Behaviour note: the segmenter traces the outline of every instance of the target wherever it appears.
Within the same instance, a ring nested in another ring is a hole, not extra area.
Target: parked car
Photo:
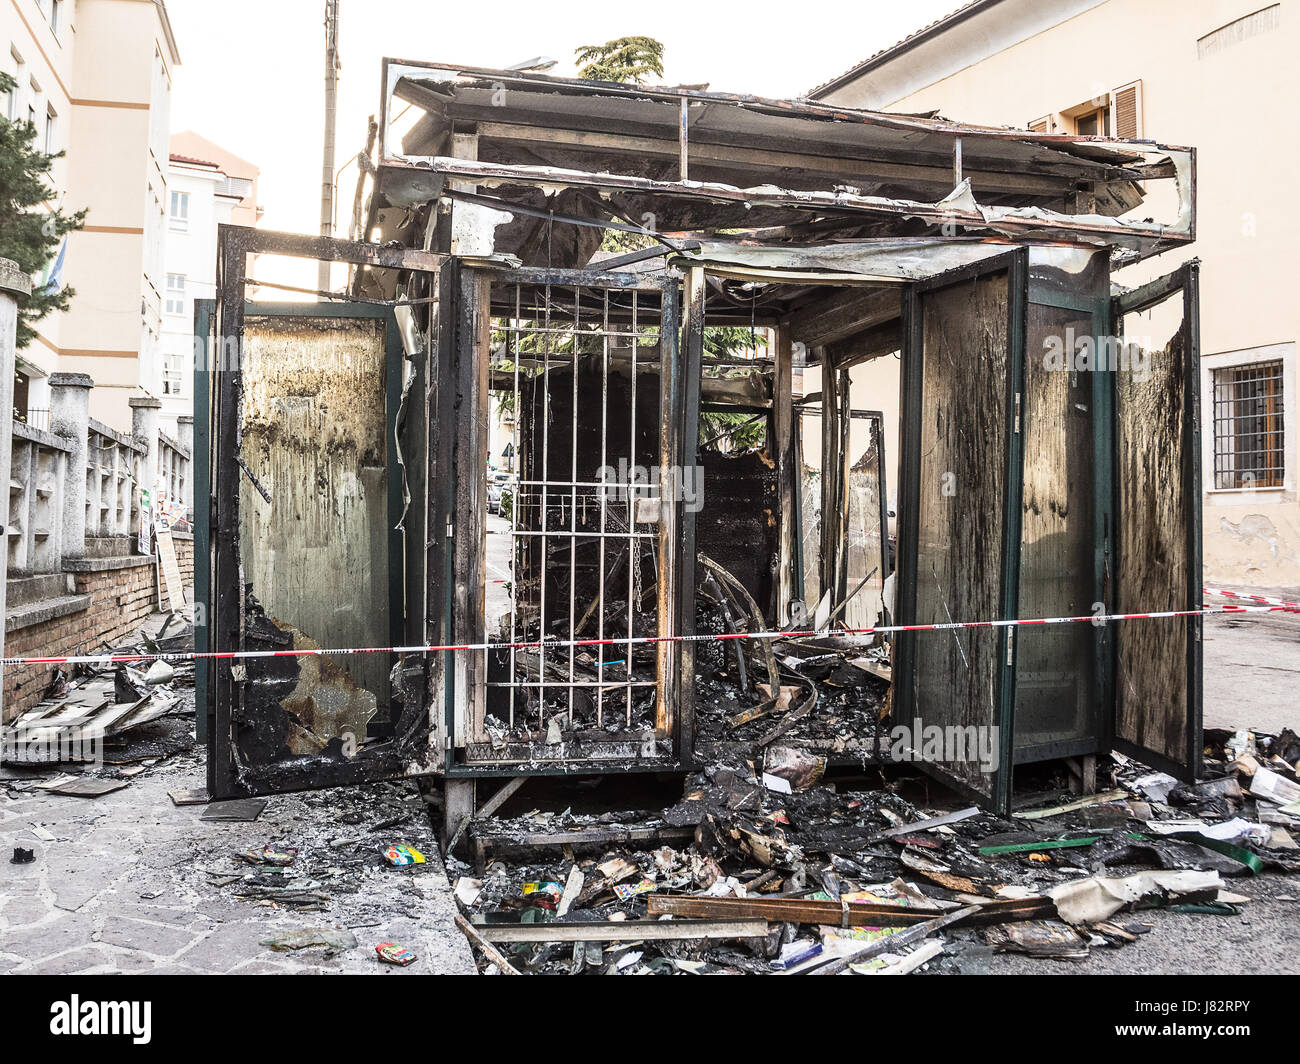
[[[489,513],[499,515],[508,516],[503,507],[503,497],[509,493],[508,486],[511,474],[497,470],[490,470],[487,479],[487,496]]]

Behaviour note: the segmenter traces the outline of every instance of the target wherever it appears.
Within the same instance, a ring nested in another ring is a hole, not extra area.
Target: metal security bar
[[[1282,361],[1276,360],[1214,371],[1214,467],[1216,488],[1282,487],[1284,482],[1284,449]]]
[[[501,518],[489,522],[485,592],[487,636],[511,641],[625,638],[662,634],[657,601],[661,497],[656,475],[660,453],[662,289],[498,282],[493,285],[490,372],[493,420],[513,419],[513,438],[495,451],[509,462],[501,481]],[[564,735],[599,732],[608,739],[643,738],[654,732],[660,680],[653,648],[626,645],[585,651],[571,646],[485,651],[486,713],[478,743],[493,739],[505,759],[515,744],[553,741],[555,724]]]

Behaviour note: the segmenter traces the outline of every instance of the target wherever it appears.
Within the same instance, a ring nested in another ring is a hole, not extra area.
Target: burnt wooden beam
[[[760,138],[741,146],[700,139],[710,137],[709,131],[694,130],[688,147],[692,164],[731,170],[787,169],[827,177],[840,184],[849,178],[861,185],[890,181],[914,182],[952,188],[952,163],[900,163],[865,157],[837,156],[782,150],[775,142]],[[500,143],[524,143],[534,146],[548,145],[571,150],[678,159],[682,145],[666,137],[540,126],[499,121],[478,121],[479,136]],[[968,169],[965,174],[977,190],[1050,197],[1059,196],[1075,187],[1076,176]]]
[[[541,924],[482,924],[474,926],[478,935],[487,942],[514,942],[537,943],[564,942],[606,942],[665,941],[707,939],[714,940],[764,938],[768,931],[767,921],[760,919],[732,919],[728,920],[553,922]]]
[[[653,893],[646,895],[648,915],[652,917],[667,915],[678,917],[726,919],[760,918],[771,921],[849,927],[872,926],[913,926],[960,911],[934,907],[797,898],[727,897],[700,897]],[[1000,899],[969,907],[959,922],[972,925],[1015,921],[1056,916],[1055,906],[1049,897],[1037,896],[1023,899]]]
[[[833,364],[840,369],[847,369],[853,366],[901,349],[902,339],[901,318],[894,319],[868,328],[841,340],[833,342],[827,346],[828,353]]]
[[[797,555],[796,542],[798,531],[795,526],[796,517],[797,467],[794,430],[793,388],[793,343],[789,326],[782,322],[775,332],[775,365],[772,385],[774,445],[776,455],[779,519],[778,568],[777,572],[778,602],[773,621],[779,626],[790,621],[789,606],[795,596]]]
[[[455,560],[451,580],[452,630],[465,640],[482,640],[485,591],[481,574],[486,554],[486,466],[490,404],[489,359],[491,317],[486,313],[491,277],[484,271],[466,270],[461,273],[456,311],[455,357],[457,361],[456,391],[459,403],[455,426],[455,504],[451,549]],[[481,654],[454,655],[454,684],[457,692],[455,734],[470,736],[471,741],[482,735],[486,706],[486,666]]]
[[[821,538],[820,595],[829,595],[828,603],[836,602],[838,565],[841,544],[840,507],[838,503],[846,460],[842,448],[840,378],[823,347],[817,347],[816,354],[821,367],[822,389],[821,514]],[[820,603],[811,603],[814,611]]]
[[[973,230],[1066,239],[1101,238],[1147,248],[1189,242],[1195,238],[1190,225],[1179,230],[1150,222],[1115,220],[1096,221],[1092,216],[1075,216],[1046,210],[1025,215],[1000,207],[961,207],[945,202],[912,201],[845,190],[793,190],[776,187],[741,188],[724,183],[668,181],[633,175],[511,163],[481,162],[443,157],[420,157],[414,160],[386,158],[383,165],[393,176],[406,172],[444,175],[448,180],[501,186],[597,188],[615,201],[622,193],[649,196],[648,202],[667,200],[741,206],[746,210],[805,211],[868,218],[914,219],[929,227],[953,225]]]
[[[1133,180],[1140,169],[1156,166],[1132,154],[1105,159],[1065,151],[1077,138],[1058,135],[1040,136],[1023,131],[965,127],[945,123],[943,128],[920,129],[904,118],[911,136],[897,137],[892,144],[882,144],[877,154],[887,154],[892,162],[942,168],[950,183],[952,171],[951,139],[955,134],[967,139],[966,172],[1010,173],[1096,180]],[[643,137],[670,145],[675,158],[678,141],[678,114],[662,110],[663,121],[634,120],[622,115],[614,126],[610,118],[535,105],[526,112],[437,96],[404,91],[396,94],[427,110],[436,111],[443,126],[459,121],[489,122],[520,126],[526,129],[552,129],[612,136]],[[698,117],[692,125],[691,158],[701,137],[708,145],[789,150],[792,135],[766,135],[713,125],[702,126]],[[822,128],[831,135],[816,137],[817,126],[803,126],[808,140],[823,146],[834,140],[833,127],[845,121],[857,124],[894,127],[902,117],[854,110],[815,117],[832,119]],[[981,160],[978,148],[996,141],[1020,141],[1026,147],[1026,158],[1013,160],[994,149],[999,157]],[[866,161],[870,148],[864,145],[847,147],[834,143],[835,153],[858,151]],[[791,100],[778,102],[783,117],[792,114]],[[915,147],[918,137],[929,139],[930,149]],[[1154,150],[1187,150],[1176,146],[1149,145]]]
[[[826,296],[807,303],[795,310],[789,320],[792,341],[802,342],[809,348],[824,346],[842,340],[867,329],[899,317],[901,310],[901,285],[878,288],[829,288]]]
[[[434,252],[388,244],[380,245],[364,242],[222,224],[218,229],[228,231],[228,235],[219,237],[219,241],[233,255],[236,251],[248,254],[271,254],[325,261],[335,261],[381,268],[437,271],[445,261],[445,256]]]
[[[641,844],[647,847],[658,845],[681,845],[693,841],[695,830],[693,826],[677,827],[667,824],[648,827],[620,827],[598,828],[561,832],[541,832],[506,835],[475,835],[476,828],[470,828],[476,867],[481,871],[486,867],[489,855],[496,853],[527,853],[531,851],[585,845],[593,845],[609,847]]]
[[[814,975],[830,975],[837,974],[847,969],[850,965],[919,940],[950,925],[960,922],[979,907],[970,906],[914,926],[896,934],[869,944],[847,955],[834,959],[823,965],[816,965],[807,972]]]
[[[521,974],[493,945],[480,934],[479,930],[458,912],[454,918],[457,925],[473,945],[478,947],[489,961],[495,964],[501,975],[517,975]]]

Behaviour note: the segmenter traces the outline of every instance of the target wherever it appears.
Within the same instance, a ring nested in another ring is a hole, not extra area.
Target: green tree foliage
[[[86,210],[70,214],[49,207],[54,193],[48,181],[52,163],[64,153],[48,154],[35,148],[37,129],[27,121],[11,122],[0,115],[0,258],[12,259],[23,273],[33,275],[43,270],[57,251],[65,233],[83,227]],[[21,349],[36,337],[34,324],[53,311],[67,309],[75,290],[65,286],[58,290],[34,289],[30,297],[20,303],[16,345]],[[0,93],[14,92],[15,82],[11,76],[0,72]]]
[[[639,84],[650,74],[662,78],[664,47],[662,43],[650,37],[632,36],[612,40],[602,45],[582,46],[575,50],[576,60],[580,63],[579,76],[586,80],[621,82]],[[605,232],[601,246],[602,251],[616,254],[645,249],[654,245],[655,241],[649,234],[631,233],[610,229]]]
[[[664,45],[651,37],[629,36],[609,41],[601,45],[580,46],[574,53],[579,64],[579,76],[586,80],[641,84],[650,74],[662,78]]]
[[[714,413],[701,413],[699,423],[699,441],[701,445],[713,442],[715,446],[721,444],[728,450],[742,452],[761,447],[766,441],[766,417],[755,418],[747,414]],[[751,329],[743,326],[711,326],[704,329],[704,361],[738,358],[763,343]]]

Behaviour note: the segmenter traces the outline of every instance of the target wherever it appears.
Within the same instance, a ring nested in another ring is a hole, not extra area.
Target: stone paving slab
[[[476,970],[466,940],[453,922],[456,909],[424,806],[413,784],[405,782],[274,797],[255,823],[203,822],[203,806],[176,807],[167,792],[204,785],[202,757],[186,753],[154,766],[123,789],[95,799],[50,795],[42,791],[0,792],[0,973],[351,973],[385,975],[428,973],[473,974]],[[222,876],[258,877],[273,883],[281,876],[312,881],[327,898],[323,911],[300,911],[262,899],[237,897],[248,879],[221,886]],[[279,954],[261,943],[275,933],[308,928],[349,929],[358,946],[330,958],[321,947]],[[288,870],[268,870],[232,859],[233,853],[274,841],[301,851]],[[411,871],[388,867],[380,856],[384,843],[407,842],[425,854],[427,862]],[[415,951],[420,959],[405,969],[378,962],[373,946],[393,940]],[[35,851],[35,861],[26,865],[8,862],[15,845]],[[382,832],[372,826],[399,817],[405,822]],[[53,834],[55,841],[42,841],[32,828]]]

